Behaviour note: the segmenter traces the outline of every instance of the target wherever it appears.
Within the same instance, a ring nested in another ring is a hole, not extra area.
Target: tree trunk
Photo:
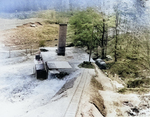
[[[106,35],[105,48],[105,58],[107,54],[107,49],[108,37],[108,30],[106,31]],[[106,26],[107,26],[107,25],[106,24]],[[107,28],[106,27],[106,29],[107,29]]]
[[[89,57],[89,63],[90,61],[92,52],[93,46],[93,35],[94,27],[92,27],[92,31],[91,42],[89,45],[91,46],[89,46],[90,50]]]
[[[117,49],[118,39],[116,34],[115,46],[115,50],[114,54],[115,62],[117,62]]]
[[[90,47],[89,59],[89,63],[91,59],[92,50]]]
[[[105,36],[105,19],[103,19],[103,26],[102,39],[102,50],[101,55],[102,57],[100,58],[104,59],[105,57],[105,47],[104,49],[105,45],[104,47],[105,43],[104,45],[105,39],[104,40]]]
[[[115,42],[115,49],[114,54],[115,62],[117,62],[117,51],[118,47],[117,49],[118,43],[118,31],[119,19],[119,15],[117,11],[116,14],[116,25],[115,30],[116,34],[114,35],[116,35]]]

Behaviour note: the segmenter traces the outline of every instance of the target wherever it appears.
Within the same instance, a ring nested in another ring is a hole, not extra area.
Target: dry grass
[[[101,84],[95,79],[95,75],[91,80],[91,91],[92,89],[91,93],[92,91],[91,98],[91,103],[99,110],[101,114],[105,117],[107,113],[106,112],[106,108],[104,104],[104,101],[102,97],[98,92],[99,90],[103,90],[103,88]]]
[[[131,94],[132,93],[140,95],[147,93],[149,93],[150,92],[150,88],[122,88],[124,89],[120,89],[118,92],[118,93],[127,94]]]
[[[13,34],[12,31],[8,31],[11,32],[6,34],[8,35],[5,35],[7,39],[4,43],[7,45],[17,46],[19,48],[17,49],[21,49],[30,48],[32,46],[34,48],[38,48],[39,46],[39,44],[41,40],[45,41],[45,46],[56,46],[58,42],[57,40],[58,38],[58,27],[60,27],[56,24],[47,24],[43,22],[40,24],[36,22],[36,23],[31,23],[25,24],[16,28],[17,29],[11,29],[13,30]],[[31,25],[35,24],[33,25],[35,25],[35,27],[31,27]]]
[[[126,94],[127,93],[134,93],[142,95],[141,94],[149,93],[150,92],[150,88],[127,88]]]
[[[95,89],[99,90],[103,90],[103,88],[101,84],[95,79],[95,78],[94,76],[91,80],[91,84]]]
[[[93,95],[91,99],[91,103],[99,110],[101,114],[105,117],[107,113],[106,112],[106,108],[104,104],[104,101],[101,95],[100,96],[98,92],[96,93],[95,91],[95,95]]]

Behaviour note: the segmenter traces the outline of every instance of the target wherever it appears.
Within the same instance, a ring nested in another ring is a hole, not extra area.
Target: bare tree
[[[119,13],[117,9],[116,11],[115,18],[116,16],[115,25],[115,45],[114,50],[115,48],[114,53],[115,62],[117,62],[117,58],[118,54],[117,52],[118,48],[118,42],[119,28],[119,24],[120,22],[119,17]]]

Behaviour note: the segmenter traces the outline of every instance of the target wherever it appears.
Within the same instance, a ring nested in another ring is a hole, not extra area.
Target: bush
[[[66,46],[69,47],[73,47],[75,45],[72,43],[70,43]]]
[[[120,93],[125,93],[126,92],[126,88],[123,88],[118,91]]]
[[[54,75],[59,79],[63,79],[65,76],[70,75],[68,73],[64,72],[59,72],[61,73]]]
[[[135,80],[133,81],[128,81],[127,86],[128,88],[132,88],[141,87],[142,85],[143,83],[144,85],[144,81],[142,80]]]
[[[78,66],[84,68],[89,68],[94,69],[94,66],[91,62],[85,61]]]
[[[39,47],[44,47],[45,45],[45,40],[40,40],[39,43]]]
[[[112,63],[108,65],[108,68],[110,68],[110,72],[114,74],[116,73],[117,74],[121,77],[125,78],[128,77],[138,77],[139,75],[139,68],[137,67],[137,63],[133,61],[123,61],[125,62],[120,62]]]
[[[139,87],[149,86],[150,85],[150,81],[149,78],[142,78],[144,79],[140,79],[132,80],[128,81],[127,86],[129,88],[135,88]],[[143,86],[143,85],[144,85],[145,86]]]

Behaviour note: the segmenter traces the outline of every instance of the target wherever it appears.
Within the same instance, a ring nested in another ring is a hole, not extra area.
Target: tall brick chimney
[[[65,53],[66,40],[67,28],[67,24],[58,24],[60,25],[59,28],[59,38],[58,47],[57,54],[59,55],[63,55],[64,57]]]

